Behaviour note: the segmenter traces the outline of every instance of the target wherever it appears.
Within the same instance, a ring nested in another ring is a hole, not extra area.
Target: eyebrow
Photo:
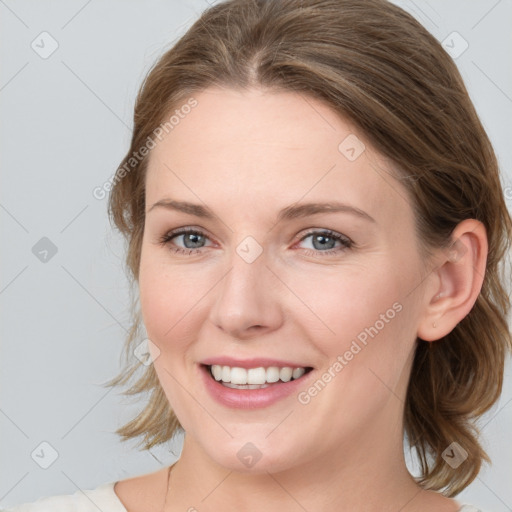
[[[335,201],[336,202],[293,204],[280,210],[277,219],[278,222],[311,216],[316,214],[327,213],[339,213],[339,212],[352,214],[358,217],[371,222],[376,223],[375,219],[366,212],[356,207]],[[178,201],[170,199],[162,199],[153,204],[147,213],[151,212],[154,208],[163,208],[174,211],[178,211],[202,218],[213,220],[216,216],[210,209],[204,206],[184,201]]]

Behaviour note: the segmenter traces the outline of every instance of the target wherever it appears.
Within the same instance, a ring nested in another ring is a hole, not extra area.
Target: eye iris
[[[335,241],[334,238],[330,236],[320,234],[313,237],[313,246],[317,249],[326,248],[330,249],[334,247],[335,246],[331,246],[327,247],[327,245],[324,240],[330,240],[334,245]],[[321,244],[319,247],[315,246],[315,242],[322,240],[324,241],[319,243]]]
[[[192,244],[200,244],[201,242],[202,235],[195,233],[188,233],[183,235],[184,239],[184,243],[186,248],[198,248],[195,246],[192,247],[188,246],[187,242],[192,241]]]

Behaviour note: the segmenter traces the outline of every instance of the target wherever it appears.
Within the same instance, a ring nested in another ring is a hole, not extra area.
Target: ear
[[[452,233],[452,245],[447,249],[441,249],[436,265],[427,279],[426,293],[424,297],[424,310],[421,316],[418,326],[417,336],[426,341],[435,341],[450,333],[455,327],[471,310],[481,290],[485,274],[488,250],[488,245],[485,227],[481,222],[474,219],[466,219],[458,224]]]

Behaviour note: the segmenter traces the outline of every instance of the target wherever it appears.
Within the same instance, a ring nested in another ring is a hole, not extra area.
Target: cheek
[[[154,368],[162,388],[173,411],[186,431],[194,427],[194,420],[191,411],[190,397],[184,390],[183,384],[193,377],[187,373],[190,369],[189,350],[197,337],[193,331],[198,322],[198,315],[202,314],[199,300],[202,294],[188,279],[184,279],[183,272],[177,271],[171,273],[167,265],[160,264],[155,259],[152,263],[146,258],[144,270],[139,273],[140,304],[142,316],[148,337],[158,349],[158,358],[153,358]]]
[[[179,344],[179,340],[186,337],[187,325],[196,313],[194,307],[198,300],[197,293],[190,289],[190,283],[185,283],[177,276],[173,278],[164,272],[147,271],[139,276],[140,301],[142,316],[149,338],[163,351],[168,351]],[[170,339],[174,343],[169,343]]]
[[[325,377],[324,381],[335,382],[330,388],[343,395],[357,407],[358,400],[367,401],[371,394],[375,399],[398,386],[414,343],[413,319],[414,311],[407,295],[411,288],[409,279],[413,274],[413,269],[403,265],[399,272],[392,260],[383,259],[376,265],[371,267],[338,269],[337,275],[309,277],[306,281],[296,280],[294,291],[310,309],[306,310],[300,305],[301,316],[294,312],[294,317],[299,320],[316,349],[324,355],[325,366],[320,372]]]
[[[309,314],[307,331],[317,350],[324,355],[324,363],[320,369],[318,379],[310,388],[301,390],[299,402],[309,408],[310,403],[318,418],[330,417],[335,423],[356,429],[360,427],[360,421],[368,421],[391,400],[405,392],[404,380],[414,339],[409,322],[409,304],[404,301],[406,285],[404,280],[383,263],[376,272],[366,268],[364,272],[345,272],[341,278],[319,281],[314,290],[305,286],[299,289],[304,301],[310,305],[316,315]]]
[[[375,324],[380,336],[390,331],[390,327],[400,316],[396,310],[401,308],[395,304],[402,299],[400,280],[382,260],[377,266],[378,272],[367,267],[340,267],[334,272],[301,273],[302,277],[289,275],[287,280],[294,283],[293,291],[300,301],[295,301],[295,312],[289,312],[296,319],[303,318],[302,322],[307,322],[309,331],[319,333],[315,342],[323,344],[326,352],[331,354],[345,348],[350,341],[358,336],[362,341]]]
[[[173,297],[179,289],[167,273],[165,268],[159,260],[150,249],[146,250],[143,245],[139,275],[139,297],[142,317],[150,340],[158,346],[161,351],[165,350],[166,346],[162,342],[167,335],[172,335],[172,329],[177,320],[178,312],[176,306],[183,302]]]
[[[206,269],[200,270],[185,263],[171,265],[163,252],[150,249],[142,252],[139,276],[139,294],[142,317],[148,334],[148,338],[158,346],[162,353],[178,353],[197,340],[197,331],[205,320],[207,316],[208,301],[207,292],[212,289],[218,276]]]

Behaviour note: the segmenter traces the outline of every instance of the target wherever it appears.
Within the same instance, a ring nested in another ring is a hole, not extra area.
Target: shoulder
[[[0,508],[0,512],[98,512],[98,509],[102,512],[159,512],[164,502],[167,485],[168,466],[157,471],[129,478],[124,480],[105,483],[93,489],[85,490],[79,490],[72,494],[67,494],[48,496],[43,497],[31,502],[22,503],[6,509]]]
[[[7,509],[1,509],[0,512],[98,512],[99,509],[103,512],[127,512],[123,505],[114,492],[114,488],[115,482],[110,482],[101,485],[93,489],[83,490],[79,490],[72,494],[65,494],[41,497],[35,501],[22,503]]]
[[[137,476],[116,482],[114,490],[119,500],[125,505],[125,512],[160,512],[164,503],[167,489],[167,483],[169,467],[165,467],[157,471],[150,473]]]

